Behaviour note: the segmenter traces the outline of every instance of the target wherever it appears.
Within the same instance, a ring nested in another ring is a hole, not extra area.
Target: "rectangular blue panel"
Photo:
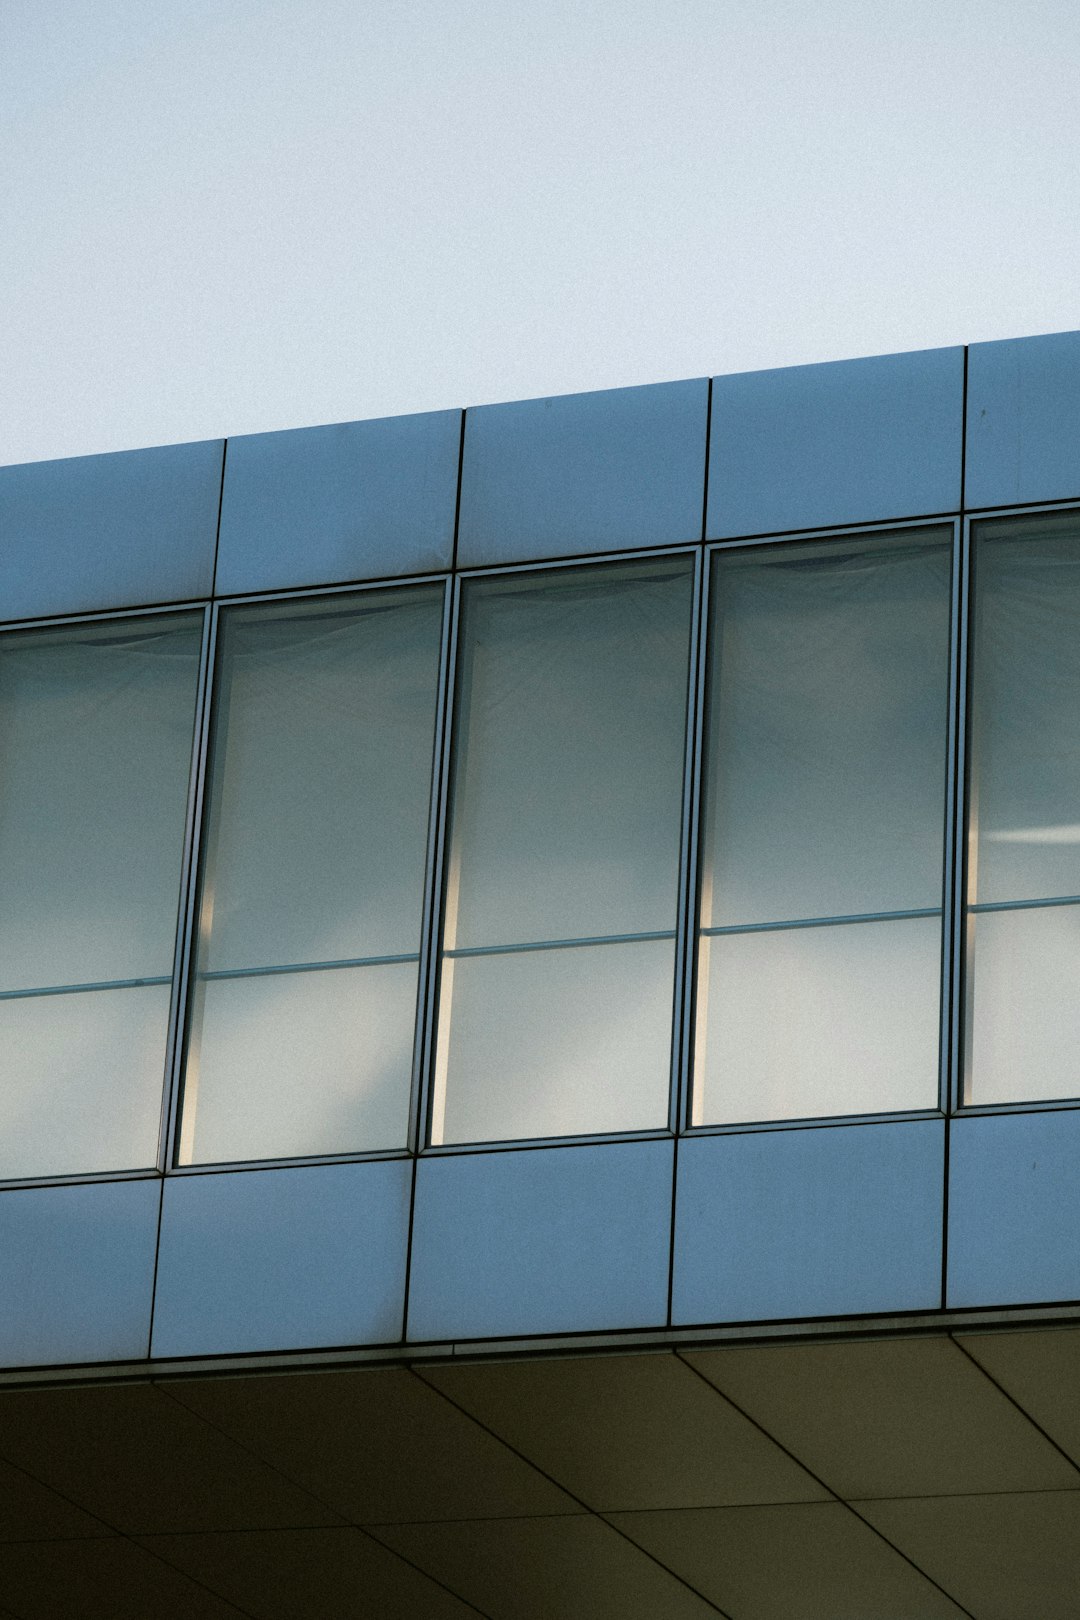
[[[445,411],[232,438],[228,441],[216,586],[218,594],[346,582],[443,570],[451,567],[461,432],[461,412]]]
[[[644,547],[700,540],[703,503],[708,382],[699,380],[557,397],[469,409],[466,420],[458,549],[458,565],[466,567]]]
[[[965,501],[968,506],[980,507],[1069,499],[1080,496],[1080,331],[972,345],[969,354]]]
[[[152,1347],[154,1357],[192,1356],[389,1342],[401,1338],[412,1165],[407,1159],[228,1172],[168,1178],[163,1209]]]
[[[673,1323],[677,1325],[849,1315],[938,1308],[940,1304],[944,1178],[944,1121],[926,1120],[743,1133],[686,1139],[680,1145],[677,1182]]]
[[[669,1259],[673,1143],[664,1140],[480,1153],[421,1159],[418,1165],[407,1336],[412,1340],[461,1339],[653,1327],[666,1321]]]
[[[211,593],[221,483],[223,442],[209,441],[0,468],[0,620],[199,599]]]
[[[0,1367],[140,1360],[148,1355],[154,1262],[161,1191],[160,1178],[13,1189],[0,1193]]]
[[[960,502],[963,403],[963,349],[957,347],[719,377],[713,383],[707,536],[712,539],[906,518],[955,510]]]
[[[1080,1163],[1080,1110],[1065,1110],[1018,1114],[959,1118],[951,1129],[947,1307],[990,1306],[1080,1300],[1080,1201],[1077,1182]]]

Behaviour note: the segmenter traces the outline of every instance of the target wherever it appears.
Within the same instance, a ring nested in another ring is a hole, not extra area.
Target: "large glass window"
[[[967,876],[967,1102],[996,1103],[1080,1096],[1080,718],[1080,519],[1073,513],[994,521],[976,527],[974,558],[974,615],[969,743],[969,830]]]
[[[157,1160],[203,617],[191,613],[130,618],[10,633],[0,644],[0,1177],[30,1177],[148,1168]]]
[[[425,583],[231,606],[219,615],[177,1157],[181,1166],[406,1149],[421,1029],[433,1034],[430,1141],[437,1146],[666,1129],[669,1119],[680,908],[695,559],[674,555],[472,577],[462,584],[435,1007],[419,1008],[445,586]],[[921,529],[715,549],[709,555],[690,1123],[705,1127],[929,1109],[938,1106],[949,688],[951,529]],[[158,1161],[204,615],[183,610],[7,632],[0,644],[0,1179],[151,1169]],[[974,528],[969,682],[963,1098],[970,1105],[1022,1104],[1080,1095],[1080,515],[1063,512],[984,521]]]
[[[183,1164],[388,1150],[407,1144],[443,605],[442,586],[420,586],[229,609],[221,617],[197,948],[185,1069],[180,1159]]]
[[[668,1119],[693,565],[687,557],[476,579],[464,591],[431,1136],[435,1144],[666,1128]]]
[[[705,799],[701,859],[693,1124],[732,1123],[937,1107],[949,640],[950,542],[947,532],[923,530],[803,544],[729,549],[712,556]]]

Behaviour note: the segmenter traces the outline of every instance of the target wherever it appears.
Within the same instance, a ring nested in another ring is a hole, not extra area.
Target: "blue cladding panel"
[[[154,1320],[153,1355],[164,1357],[388,1342],[401,1338],[411,1170],[406,1159],[360,1163],[230,1172],[170,1178],[166,1184]]]
[[[466,421],[458,558],[464,567],[701,540],[708,383],[702,380],[543,399],[469,409]]]
[[[961,347],[720,377],[713,385],[707,536],[711,539],[903,518],[955,510],[960,502],[963,401],[963,351]]]
[[[154,1259],[162,1183],[156,1179],[19,1189],[0,1192],[0,1327],[0,1366],[54,1365],[140,1359],[148,1354]]]
[[[223,442],[206,442],[2,468],[0,472],[0,620],[197,599],[211,594],[220,495]]]
[[[418,1167],[407,1337],[417,1340],[559,1333],[658,1326],[666,1320],[670,1235],[672,1152],[670,1140],[484,1153],[423,1159]]]
[[[944,1122],[930,1120],[696,1137],[681,1143],[678,1166],[673,1322],[677,1324],[812,1317],[938,1308],[941,1294]]]
[[[973,345],[969,352],[966,502],[969,506],[989,506],[1080,497],[1080,332],[1061,334]]]
[[[1077,1195],[1080,1156],[1080,1111],[1064,1110],[1025,1114],[960,1118],[952,1127],[950,1157],[948,1307],[1019,1304],[1080,1299],[1080,1200]]]
[[[444,570],[451,566],[457,485],[461,413],[447,411],[229,439],[227,452],[216,588],[221,594],[343,582]]]

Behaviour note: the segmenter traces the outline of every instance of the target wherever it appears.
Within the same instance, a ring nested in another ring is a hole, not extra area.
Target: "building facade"
[[[0,469],[0,1471],[0,1611],[28,1620],[56,1614],[860,1617],[1075,1615],[1080,1558],[1080,334],[1065,334]]]

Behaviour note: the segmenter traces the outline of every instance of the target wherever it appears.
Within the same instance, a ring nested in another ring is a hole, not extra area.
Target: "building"
[[[0,1614],[44,1617],[533,1617],[1051,1620],[1080,1613],[1080,934],[1080,334],[1068,334],[0,469],[0,1368]]]

